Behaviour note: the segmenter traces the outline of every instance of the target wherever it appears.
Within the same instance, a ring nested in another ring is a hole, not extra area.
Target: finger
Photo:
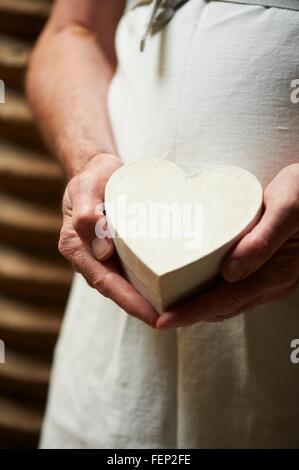
[[[255,305],[275,300],[290,293],[293,289],[299,274],[298,260],[293,256],[293,260],[289,259],[285,259],[285,255],[282,251],[256,273],[248,278],[235,284],[220,281],[217,286],[171,311],[163,313],[158,320],[157,325],[157,329],[186,326],[202,321],[214,321],[221,318],[234,316],[254,306]]]
[[[103,295],[108,297],[129,314],[143,321],[149,325],[155,327],[158,315],[151,305],[134,289],[132,285],[123,278],[118,272],[117,265],[112,261],[102,264],[95,260],[88,248],[82,242],[77,236],[70,237],[68,233],[68,240],[72,240],[69,245],[67,241],[63,241],[63,234],[60,243],[60,250],[62,254],[72,262],[77,272],[81,273],[90,285],[97,290]]]
[[[102,262],[106,261],[112,257],[114,252],[114,245],[110,239],[104,238],[96,238],[92,241],[92,245],[91,243],[93,253],[96,259]]]
[[[222,322],[225,320],[227,320],[234,317],[238,315],[238,313],[247,312],[252,308],[262,302],[261,298],[256,298],[254,301],[250,302],[242,307],[242,311],[236,313],[232,313],[209,318],[203,321],[210,323],[217,323]]]
[[[96,238],[94,238],[91,244],[91,249],[92,247],[93,254],[97,260],[102,261],[106,261],[111,258],[114,252],[114,243],[111,236],[106,218],[107,217],[101,216],[96,225],[95,234],[96,232]]]
[[[240,312],[245,304],[247,304],[259,296],[258,292],[252,290],[250,291],[245,287],[244,283],[231,284],[221,280],[215,287],[200,295],[194,299],[182,304],[173,310],[163,313],[158,320],[156,325],[158,329],[164,329],[174,327],[188,326],[200,321],[204,321],[225,315],[234,315]]]
[[[272,204],[269,204],[259,223],[246,235],[242,239],[224,261],[222,271],[224,278],[230,282],[235,282],[244,279],[256,271],[270,259],[274,254],[283,244],[286,240],[295,234],[298,222],[292,211],[287,210],[283,205],[280,207],[273,207]]]
[[[72,220],[73,226],[79,236],[84,242],[91,243],[95,236],[96,225],[100,218],[104,218],[104,194],[106,184],[113,172],[121,166],[120,160],[112,154],[102,154],[92,160],[77,177],[74,178],[70,187],[72,203]],[[112,249],[113,243],[107,236],[107,243],[110,244],[110,249]]]
[[[130,315],[144,322],[155,329],[158,316],[157,312],[154,309],[136,290],[128,281],[120,275],[113,272],[109,271],[105,276],[101,278],[98,285],[96,285],[97,290],[103,295],[111,299]]]
[[[73,227],[79,236],[84,242],[91,243],[95,236],[96,225],[99,220],[104,217],[104,207],[102,195],[98,189],[98,185],[91,184],[91,179],[88,174],[84,174],[77,178],[76,184],[76,188],[74,189],[72,219],[72,223]]]
[[[105,261],[112,257],[114,250],[114,244],[109,232],[106,218],[104,214],[104,205],[102,201],[103,194],[98,188],[103,185],[96,185],[89,183],[94,180],[86,173],[79,177],[73,201],[72,216],[72,223],[73,227],[83,242],[91,244],[94,256],[100,261]]]
[[[118,274],[116,269],[111,269],[113,265],[112,264],[102,265],[97,262],[87,251],[78,253],[73,262],[74,262],[77,271],[81,273],[85,277],[92,287],[98,290],[102,295],[111,299],[127,313],[135,317],[153,327],[155,327],[158,315],[151,305],[136,291],[132,285],[128,282],[119,274]]]

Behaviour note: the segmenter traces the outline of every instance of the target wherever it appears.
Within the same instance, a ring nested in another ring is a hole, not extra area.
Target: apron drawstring
[[[152,9],[150,18],[140,42],[140,51],[143,52],[145,48],[147,38],[149,34],[154,34],[162,29],[173,17],[177,9],[178,9],[189,0],[136,0],[131,9],[141,6],[146,5],[153,3],[153,7]]]
[[[153,24],[156,18],[157,13],[162,1],[163,0],[154,0],[154,3],[150,19],[147,26],[146,27],[144,34],[141,39],[140,44],[140,51],[143,52],[145,48],[146,42],[146,40],[148,36],[151,31]]]

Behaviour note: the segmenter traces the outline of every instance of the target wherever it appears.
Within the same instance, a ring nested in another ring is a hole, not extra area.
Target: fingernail
[[[166,322],[166,324],[162,323],[158,324],[157,323],[156,329],[161,330],[165,330],[169,328],[169,326]]]
[[[165,330],[170,328],[175,327],[174,321],[173,321],[171,316],[169,317],[164,311],[163,317],[164,318],[160,317],[157,322],[157,329],[160,330]]]
[[[234,259],[226,266],[224,274],[226,279],[233,282],[241,279],[245,272],[245,266],[242,260],[238,259]]]
[[[110,249],[110,245],[106,239],[104,237],[103,239],[95,238],[92,242],[92,247],[94,255],[96,259],[101,260],[107,255]]]

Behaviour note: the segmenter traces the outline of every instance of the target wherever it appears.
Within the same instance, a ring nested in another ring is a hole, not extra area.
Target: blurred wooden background
[[[60,224],[60,207],[63,190],[63,174],[58,164],[50,157],[42,143],[24,96],[24,77],[31,48],[49,13],[51,5],[51,0],[0,0],[0,78],[6,83],[6,104],[0,104],[0,338],[6,343],[6,365],[0,365],[0,447],[33,447],[37,445],[44,409],[49,377],[52,353],[59,329],[73,272],[56,250]]]

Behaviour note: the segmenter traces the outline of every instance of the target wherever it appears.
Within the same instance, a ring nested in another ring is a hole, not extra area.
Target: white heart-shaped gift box
[[[254,175],[241,168],[229,166],[219,166],[204,168],[192,174],[185,174],[181,169],[171,162],[163,160],[139,160],[122,167],[114,173],[107,183],[105,194],[105,206],[108,225],[114,240],[115,246],[127,277],[135,287],[156,309],[160,313],[195,292],[199,291],[220,273],[222,259],[236,242],[258,222],[262,209],[263,193],[261,185]]]

